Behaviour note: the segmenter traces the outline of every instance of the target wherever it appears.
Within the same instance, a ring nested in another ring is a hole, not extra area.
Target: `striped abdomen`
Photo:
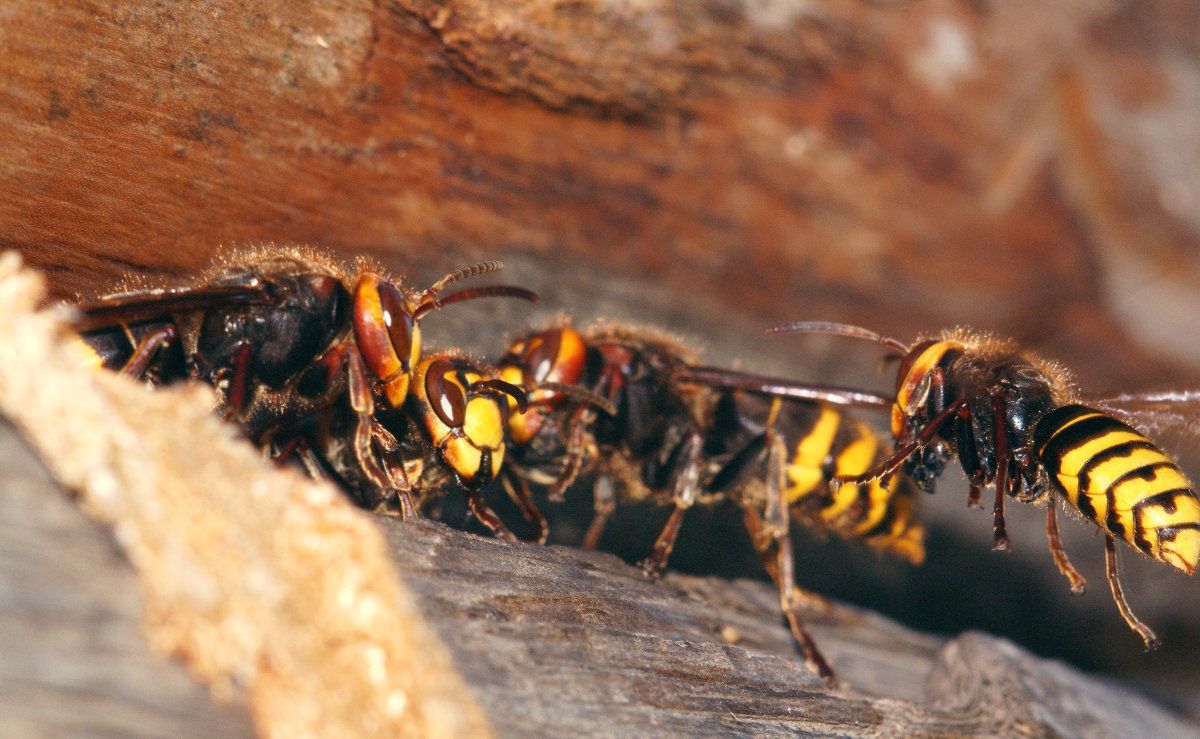
[[[1105,413],[1077,405],[1067,405],[1047,413],[1034,428],[1035,453],[1053,481],[1080,512],[1118,538],[1123,539],[1151,557],[1170,564],[1190,574],[1195,571],[1200,553],[1200,495],[1178,466],[1151,441],[1130,426]]]
[[[162,338],[167,333],[174,338],[177,330],[175,324],[168,319],[125,324],[121,323],[80,333],[77,338],[84,352],[86,365],[118,371],[124,370],[137,351],[137,347],[146,342],[153,342],[156,337]],[[138,379],[144,379],[156,384],[165,384],[186,378],[187,372],[181,347],[172,337],[152,355],[136,375]]]
[[[875,548],[888,551],[918,564],[924,560],[924,526],[914,519],[914,488],[904,477],[891,478],[886,489],[879,479],[866,485],[846,484],[835,490],[828,484],[833,476],[853,476],[863,473],[887,454],[877,435],[863,423],[848,419],[832,408],[820,406],[814,423],[794,438],[791,458],[786,466],[788,486],[784,493],[790,504],[807,510],[824,526],[845,537],[862,539]]]

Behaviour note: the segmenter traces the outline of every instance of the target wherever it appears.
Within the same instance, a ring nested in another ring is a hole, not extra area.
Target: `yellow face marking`
[[[502,447],[504,442],[503,418],[497,399],[490,397],[476,397],[468,401],[464,418],[463,431],[466,437],[476,446],[482,448],[498,449]]]
[[[503,446],[501,446],[493,452],[491,458],[492,465],[491,476],[494,478],[499,476],[503,463],[505,450]]]
[[[391,379],[384,381],[383,388],[383,394],[392,408],[400,408],[408,394],[408,387],[409,373],[403,371],[402,367],[397,364],[395,374],[391,374]],[[421,356],[421,332],[413,325],[413,354],[409,361],[408,367],[415,367]]]
[[[898,439],[905,433],[904,421],[915,413],[917,406],[925,399],[916,394],[919,387],[936,367],[947,351],[960,345],[954,341],[939,341],[926,348],[912,363],[903,377],[898,378],[896,398],[892,408],[891,421],[893,436]]]
[[[467,481],[472,481],[478,478],[482,460],[482,451],[471,444],[468,439],[461,437],[451,437],[446,439],[442,449],[442,453],[445,459],[460,477]]]
[[[529,444],[540,428],[541,414],[534,405],[539,400],[538,396],[542,391],[534,391],[529,393],[530,406],[524,414],[520,413],[518,409],[516,399],[510,396],[506,396],[509,409],[508,421],[510,438],[514,444],[521,445]],[[515,365],[506,365],[500,368],[499,379],[521,387],[524,383],[524,374],[521,368]]]
[[[492,478],[498,474],[503,463],[505,436],[501,400],[491,396],[479,396],[468,399],[464,408],[461,427],[452,427],[446,424],[430,405],[432,399],[427,396],[425,380],[427,372],[436,357],[422,361],[414,374],[414,385],[423,409],[422,416],[437,448],[446,462],[464,481],[473,482],[485,475]],[[445,372],[442,380],[461,389],[465,396],[470,385],[482,379],[482,375],[473,371]],[[491,451],[491,470],[482,469],[484,448]]]
[[[500,370],[500,379],[516,385],[522,385],[524,382],[524,377],[521,368],[515,365],[505,365]],[[513,403],[515,407],[515,401]]]
[[[505,365],[499,368],[498,378],[515,386],[524,387],[526,380],[523,370],[519,366],[513,365]],[[519,422],[523,415],[519,411],[517,400],[510,395],[506,395],[508,406],[511,412],[510,417],[510,425]],[[549,394],[548,391],[526,390],[529,403],[533,405],[545,395]]]
[[[831,448],[840,423],[840,414],[828,408],[822,407],[818,419],[808,434],[798,443],[791,461],[787,466],[787,474],[790,485],[785,494],[789,502],[793,502],[817,489],[825,483],[823,468]]]
[[[408,373],[401,372],[383,384],[383,390],[390,407],[394,408],[398,408],[402,405],[408,394],[410,377]]]
[[[385,394],[393,408],[399,408],[407,396],[409,385],[410,374],[402,371],[385,384]],[[420,361],[421,343],[421,333],[419,327],[414,325],[412,329],[412,348],[408,362],[410,368],[416,367]]]

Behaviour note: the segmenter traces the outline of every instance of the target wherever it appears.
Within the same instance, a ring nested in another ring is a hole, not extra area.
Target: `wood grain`
[[[766,583],[669,575],[660,583],[647,582],[638,569],[607,555],[570,548],[511,544],[464,535],[433,524],[406,525],[384,522],[401,576],[419,595],[424,613],[454,651],[457,662],[486,707],[498,733],[505,736],[628,735],[838,736],[1128,736],[1147,731],[1157,736],[1189,736],[1197,729],[1137,696],[1058,663],[1039,659],[1009,642],[972,631],[950,640],[919,634],[868,611],[837,604],[827,614],[811,614],[812,631],[847,685],[831,694],[797,657],[778,611],[777,593]],[[733,644],[721,634],[739,636]]]
[[[1195,156],[1197,19],[1191,2],[947,4],[933,0],[886,4],[852,0],[802,4],[749,2],[511,3],[340,0],[158,3],[10,0],[0,14],[0,242],[47,272],[58,299],[98,290],[128,273],[151,280],[184,280],[222,247],[270,242],[318,244],[347,257],[370,254],[420,286],[469,261],[500,258],[508,264],[502,279],[539,290],[543,306],[465,305],[428,319],[427,339],[494,358],[512,332],[567,312],[583,323],[597,317],[657,324],[682,335],[712,362],[887,390],[872,351],[843,341],[763,339],[763,327],[794,319],[853,320],[902,339],[960,323],[1011,335],[1073,368],[1086,391],[1103,392],[1200,385],[1196,236],[1200,229],[1200,159]],[[1147,691],[1193,713],[1200,678],[1189,647],[1200,639],[1200,588],[1137,558],[1124,557],[1133,605],[1165,637],[1166,649],[1146,660],[1099,586],[1082,599],[1069,596],[1044,550],[1039,511],[1011,506],[1014,553],[990,554],[985,517],[964,511],[962,481],[950,478],[924,508],[932,528],[929,565],[914,573],[829,542],[808,542],[805,584],[941,632],[983,627],[1093,671],[1130,675]],[[674,565],[701,571],[758,573],[735,522],[696,512]],[[655,511],[634,511],[621,520],[613,547],[636,559],[654,533]],[[1101,584],[1100,551],[1089,527],[1065,522],[1068,550],[1093,583]],[[1165,440],[1194,476],[1200,465],[1194,439]]]
[[[1098,376],[1143,382],[1179,374],[1149,353],[1111,353],[1101,366],[1081,361],[1098,347],[1129,343],[1118,318],[1103,308],[1108,260],[1089,246],[1088,232],[1122,232],[1134,255],[1148,249],[1148,279],[1166,280],[1187,253],[1187,226],[1149,198],[1124,198],[1123,184],[1145,179],[1091,163],[1110,149],[1060,144],[1072,130],[1057,122],[1062,74],[1081,81],[1084,102],[1111,89],[1082,66],[1099,53],[1085,30],[1107,18],[1105,4],[1059,3],[1051,15],[1038,3],[1008,3],[1001,9],[920,1],[894,7],[855,1],[811,6],[647,2],[614,9],[607,3],[477,3],[256,0],[214,5],[61,2],[52,6],[19,0],[6,7],[3,104],[12,113],[0,122],[0,243],[21,248],[35,265],[56,272],[56,294],[70,295],[131,270],[155,276],[193,272],[221,245],[295,241],[383,256],[403,270],[514,254],[603,276],[631,274],[680,303],[695,295],[754,317],[757,327],[799,316],[863,321],[902,336],[954,323],[979,325],[1039,341],[1065,333],[1064,357]],[[1138,237],[1143,223],[1177,224],[1148,246]],[[1141,104],[1178,105],[1165,83]],[[1144,64],[1135,68],[1150,86],[1168,72]],[[565,309],[584,311],[591,296],[578,292]],[[1086,71],[1061,66],[1065,55]]]
[[[152,651],[141,628],[143,598],[136,574],[115,543],[110,530],[88,519],[64,490],[57,485],[8,420],[0,421],[0,563],[0,696],[0,733],[6,736],[111,737],[209,736],[252,737],[251,724],[240,702],[215,705],[208,689],[191,679],[182,665]]]
[[[1006,641],[974,632],[951,640],[919,634],[868,611],[836,603],[828,614],[811,613],[812,630],[841,674],[846,687],[832,694],[797,659],[771,586],[759,582],[669,575],[657,584],[611,555],[566,548],[510,544],[459,532],[431,522],[406,524],[380,517],[398,573],[417,596],[420,612],[451,649],[455,662],[499,736],[591,736],[666,735],[789,736],[811,733],[847,736],[928,735],[1128,736],[1145,730],[1163,738],[1191,736],[1197,730],[1139,696],[1054,662],[1039,659]],[[6,734],[70,736],[250,736],[250,724],[241,706],[212,706],[206,689],[189,679],[179,664],[151,653],[139,629],[141,598],[135,576],[104,528],[87,519],[47,474],[7,422],[0,426],[5,492],[0,512],[4,592],[0,605],[0,695],[4,695],[0,727]]]

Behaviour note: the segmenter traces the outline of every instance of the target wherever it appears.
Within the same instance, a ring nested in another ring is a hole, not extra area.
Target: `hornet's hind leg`
[[[1125,597],[1119,580],[1116,556],[1116,544],[1113,535],[1106,535],[1106,575],[1116,604],[1122,616],[1129,626],[1133,630],[1143,638],[1147,651],[1152,651],[1158,648],[1160,643],[1153,630],[1138,618],[1132,611]]]
[[[700,481],[700,457],[703,441],[699,432],[694,430],[680,442],[678,471],[675,475],[675,482],[673,498],[674,507],[650,554],[640,565],[647,577],[659,577],[665,568],[682,524],[685,513],[694,503],[699,493]]]
[[[808,667],[819,676],[831,687],[836,687],[837,681],[834,672],[808,632],[800,612],[805,601],[823,603],[821,599],[804,593],[795,583],[795,561],[789,532],[790,514],[784,494],[784,464],[786,449],[782,439],[772,429],[768,429],[767,483],[765,516],[760,519],[758,512],[745,506],[747,527],[768,571],[778,586],[781,606],[793,636]]]
[[[800,612],[802,607],[815,607],[828,612],[830,604],[822,598],[804,591],[795,584],[795,563],[789,531],[790,512],[785,493],[786,485],[785,462],[787,458],[786,444],[773,426],[781,404],[775,399],[764,431],[749,442],[731,458],[724,468],[715,474],[712,484],[715,490],[736,487],[748,471],[761,462],[764,450],[766,455],[766,515],[761,514],[753,504],[741,496],[735,496],[742,508],[746,527],[767,571],[779,589],[781,607],[795,641],[808,667],[832,687],[836,686],[835,674],[808,631]]]

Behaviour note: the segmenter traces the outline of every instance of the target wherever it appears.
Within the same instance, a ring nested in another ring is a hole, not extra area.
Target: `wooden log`
[[[763,339],[762,327],[799,318],[855,321],[907,340],[921,332],[963,323],[1015,336],[1075,369],[1085,389],[1103,392],[1196,385],[1194,243],[1200,186],[1192,152],[1195,97],[1188,93],[1197,62],[1188,3],[947,5],[931,0],[886,7],[870,2],[574,4],[321,0],[301,5],[265,0],[229,5],[9,1],[5,5],[0,80],[0,240],[49,273],[56,298],[99,289],[127,272],[153,279],[185,279],[221,245],[304,242],[378,258],[418,285],[477,258],[503,258],[507,279],[543,293],[543,312],[465,305],[429,320],[429,339],[495,357],[509,333],[565,310],[583,321],[596,317],[655,323],[706,347],[709,361],[884,389],[873,352],[840,342]],[[813,551],[831,561],[804,570],[807,586],[874,606],[930,629],[985,627],[1092,670],[1135,674],[1147,690],[1190,707],[1200,678],[1187,646],[1200,640],[1200,588],[1128,556],[1133,606],[1165,636],[1166,649],[1147,661],[1100,589],[1072,599],[1042,549],[1038,510],[1012,510],[1015,553],[990,556],[983,517],[967,515],[957,494],[927,500],[931,563],[916,574],[819,542]],[[1065,524],[1068,548],[1094,584],[1101,582],[1097,544],[1087,527]],[[728,570],[751,557],[684,543],[675,564]],[[619,524],[634,557],[654,525],[632,516]],[[1191,440],[1166,440],[1173,453],[1196,447]],[[946,590],[972,594],[947,604]]]
[[[837,736],[1131,736],[1147,730],[1156,736],[1191,736],[1197,729],[1128,690],[1099,681],[1061,663],[1039,659],[1009,642],[972,631],[951,640],[919,634],[877,614],[840,604],[810,618],[811,629],[846,684],[831,693],[798,659],[779,612],[777,592],[766,583],[669,575],[661,582],[648,582],[637,569],[608,555],[569,548],[511,544],[465,535],[427,522],[413,526],[383,521],[402,578],[418,593],[424,614],[454,652],[456,661],[501,736],[630,735]]]
[[[57,485],[8,420],[0,421],[0,479],[4,479],[0,507],[0,554],[3,588],[0,603],[0,734],[7,736],[123,736],[127,737],[192,736],[251,737],[252,731],[243,706],[226,703],[215,706],[207,689],[189,677],[182,664],[153,651],[140,627],[144,600],[134,571],[114,541],[111,531],[84,516],[68,493]]]
[[[805,732],[858,736],[927,734],[982,735],[999,734],[1121,736],[1148,730],[1161,737],[1188,736],[1195,730],[1138,696],[980,633],[950,640],[915,633],[872,613],[837,603],[829,614],[811,616],[814,632],[843,675],[846,688],[830,695],[797,659],[768,584],[670,574],[661,583],[648,582],[633,568],[608,555],[567,548],[512,545],[447,529],[436,523],[403,524],[381,517],[396,567],[405,583],[416,592],[421,613],[450,647],[457,665],[500,736],[532,736],[712,733],[741,736],[791,736]],[[242,703],[213,706],[205,689],[188,678],[179,664],[151,653],[139,628],[141,595],[134,574],[106,531],[74,508],[69,494],[52,481],[8,423],[0,431],[6,495],[0,511],[6,596],[0,602],[0,694],[4,696],[0,727],[5,734],[71,736],[251,735]]]
[[[25,250],[32,264],[53,273],[55,295],[69,296],[130,271],[153,276],[186,274],[200,268],[220,245],[297,241],[381,257],[410,275],[484,258],[524,256],[535,271],[597,274],[603,301],[632,273],[637,289],[676,305],[696,302],[743,315],[757,327],[800,317],[851,320],[903,337],[961,322],[1048,344],[1087,377],[1123,385],[1193,378],[1163,356],[1188,352],[1173,315],[1195,269],[1189,260],[1196,173],[1166,147],[1190,103],[1151,43],[1123,43],[1173,28],[1171,11],[1151,7],[1115,16],[1105,4],[1015,2],[996,8],[925,1],[893,7],[870,2],[702,4],[661,0],[614,8],[610,3],[479,2],[255,1],[212,8],[175,0],[154,6],[13,0],[6,10],[0,155],[0,243]],[[586,284],[568,284],[570,311],[591,315]],[[676,308],[674,326],[701,325]]]

